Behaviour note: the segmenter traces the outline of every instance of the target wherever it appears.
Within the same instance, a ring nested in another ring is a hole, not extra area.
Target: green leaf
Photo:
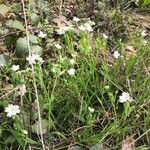
[[[39,42],[39,38],[37,36],[33,35],[29,35],[30,41],[30,42],[34,44],[38,44]]]
[[[19,38],[17,41],[16,45],[15,54],[18,56],[23,57],[28,50],[27,38],[25,37],[23,38]]]
[[[36,13],[32,13],[31,18],[32,21],[36,26],[40,20],[39,14],[38,16]]]
[[[37,54],[41,55],[43,50],[39,45],[35,45],[31,46],[31,53],[33,54]]]
[[[11,28],[18,29],[24,31],[25,29],[23,25],[20,21],[14,20],[8,20],[8,22],[7,20],[5,24],[7,24],[5,25]]]
[[[10,9],[11,8],[3,4],[0,4],[0,14],[3,16],[5,16]]]
[[[40,123],[38,120],[36,123],[32,125],[32,132],[37,134],[40,135]],[[44,118],[42,121],[41,119],[42,130],[42,134],[46,134],[48,129],[48,125],[46,120]]]
[[[126,70],[127,74],[130,74],[134,69],[134,65],[136,64],[137,58],[133,56],[129,58],[126,63]]]

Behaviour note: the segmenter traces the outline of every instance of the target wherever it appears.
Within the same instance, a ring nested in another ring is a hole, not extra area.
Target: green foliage
[[[42,149],[41,137],[43,137],[45,146],[50,149],[66,149],[71,150],[88,149],[93,150],[108,149],[120,149],[124,140],[127,136],[133,136],[136,142],[137,150],[146,150],[149,144],[149,133],[150,119],[149,98],[150,82],[149,71],[150,59],[148,30],[146,36],[141,35],[142,30],[140,25],[138,26],[130,14],[123,12],[122,8],[126,9],[133,6],[147,7],[150,1],[138,1],[140,2],[119,0],[114,9],[110,0],[99,3],[99,10],[95,10],[92,18],[96,17],[94,26],[89,18],[80,18],[78,22],[73,19],[68,13],[69,10],[67,6],[71,6],[72,10],[72,4],[60,8],[61,5],[58,0],[53,6],[51,1],[39,1],[31,0],[25,3],[25,8],[27,20],[29,37],[27,37],[21,3],[12,2],[11,6],[0,5],[0,14],[5,19],[0,22],[3,47],[0,47],[0,51],[4,54],[0,54],[0,123],[0,149],[37,149]],[[9,117],[6,109],[9,104],[18,105],[20,110],[16,115]],[[62,14],[57,14],[57,4]],[[29,54],[29,46],[30,47],[32,58]],[[123,97],[122,93],[129,93]],[[12,16],[7,17],[10,11]],[[120,99],[126,100],[120,103]],[[119,52],[117,57],[115,51]],[[101,13],[105,16],[101,18]],[[32,61],[28,61],[30,56]],[[54,12],[53,16],[50,12]],[[42,135],[40,135],[40,127],[41,131]],[[63,5],[67,4],[64,1]]]

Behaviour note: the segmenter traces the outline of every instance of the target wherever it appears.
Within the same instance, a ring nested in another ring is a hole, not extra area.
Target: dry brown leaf
[[[122,145],[122,146],[121,150],[135,150],[135,144],[136,143],[130,144],[134,141],[133,136],[127,136],[125,140],[123,140]]]
[[[136,50],[132,47],[134,46],[127,46],[126,49],[125,53],[127,57],[134,56],[136,56]]]

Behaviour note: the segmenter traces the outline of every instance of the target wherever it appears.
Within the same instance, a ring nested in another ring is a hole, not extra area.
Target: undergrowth
[[[53,12],[53,16],[48,16],[50,3],[42,2],[38,2],[36,6],[34,1],[25,4],[24,8],[27,13],[23,15],[22,7],[24,3],[18,3],[12,2],[11,5],[6,2],[8,11],[5,14],[0,11],[2,20],[0,34],[1,34],[0,77],[0,149],[7,150],[24,149],[71,149],[70,146],[79,149],[88,149],[96,144],[100,144],[107,149],[120,149],[126,146],[124,143],[138,150],[147,150],[150,144],[149,138],[150,134],[150,106],[149,102],[150,82],[150,46],[148,32],[146,29],[141,29],[135,25],[131,16],[118,10],[111,10],[106,15],[111,23],[101,18],[105,25],[108,25],[106,29],[100,28],[101,25],[98,19],[92,20],[89,18],[75,18],[68,19],[60,13],[58,16]],[[140,1],[139,5],[142,7],[150,5],[148,1]],[[61,4],[52,9],[57,12],[58,7],[63,13]],[[125,3],[122,0],[119,4]],[[24,23],[28,24],[27,29]],[[26,16],[28,20],[24,20]]]

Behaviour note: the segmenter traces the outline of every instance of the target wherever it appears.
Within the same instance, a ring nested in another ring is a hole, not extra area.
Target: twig
[[[43,136],[42,130],[43,131],[42,129],[41,114],[39,102],[38,92],[36,83],[35,74],[34,66],[35,65],[31,64],[31,69],[33,77],[33,82],[34,80],[33,85],[35,90],[36,100],[38,112],[39,127],[40,133],[40,138],[42,139],[40,139],[42,146],[43,150],[45,150],[45,146]],[[25,7],[24,0],[21,0],[22,4],[24,17],[25,25],[27,40],[29,55],[29,57],[31,57],[31,53],[30,42],[28,28],[27,20],[26,16]]]

